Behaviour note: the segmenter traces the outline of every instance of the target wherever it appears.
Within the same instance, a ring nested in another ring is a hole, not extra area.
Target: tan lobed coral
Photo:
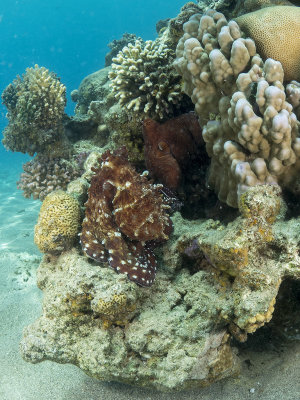
[[[25,74],[21,77],[18,76],[4,91],[2,95],[2,100],[8,110],[9,125],[5,129],[3,143],[6,148],[13,151],[18,151],[32,155],[36,152],[43,151],[48,146],[65,140],[63,129],[62,120],[66,103],[66,88],[54,74],[44,67],[40,67],[36,64],[34,68],[27,68]]]
[[[258,51],[264,60],[271,58],[277,60],[282,64],[286,81],[296,80],[300,81],[300,7],[282,6],[275,6],[266,8],[240,16],[236,20],[242,30],[254,40]]]
[[[300,120],[300,83],[296,81],[291,81],[286,87],[287,99],[292,105],[297,116],[298,120]]]
[[[42,253],[58,253],[73,246],[80,227],[81,213],[78,201],[71,195],[61,190],[58,190],[48,194],[42,204],[39,215],[38,221],[35,227],[34,236],[34,242]]]
[[[280,62],[269,59],[264,63],[256,51],[256,46],[252,39],[244,37],[236,21],[227,21],[223,15],[211,9],[205,15],[195,14],[184,26],[185,33],[179,42],[177,48],[176,68],[182,74],[184,81],[184,89],[194,102],[199,121],[203,128],[203,136],[208,154],[212,158],[208,183],[217,192],[219,199],[234,207],[238,205],[238,196],[251,186],[266,183],[280,183],[284,185],[287,178],[290,182],[299,170],[300,142],[298,135],[298,123],[291,104],[287,101],[283,84],[284,74]]]

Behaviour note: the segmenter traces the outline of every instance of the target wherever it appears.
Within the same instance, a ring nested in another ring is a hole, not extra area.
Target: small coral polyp
[[[119,273],[126,274],[129,279],[142,286],[148,287],[153,283],[156,272],[156,261],[149,244],[150,241],[165,241],[172,230],[172,224],[167,212],[169,205],[165,204],[160,191],[161,185],[151,185],[145,176],[139,175],[129,163],[126,148],[124,147],[113,152],[107,151],[99,158],[99,168],[91,168],[95,173],[91,181],[85,215],[83,222],[80,240],[85,254],[98,262],[108,261],[109,265]]]

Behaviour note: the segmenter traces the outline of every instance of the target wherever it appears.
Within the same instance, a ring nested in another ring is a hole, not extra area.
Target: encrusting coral
[[[191,157],[197,154],[203,146],[202,132],[195,113],[188,113],[167,121],[162,124],[148,118],[143,121],[143,132],[145,147],[145,160],[146,166],[152,177],[162,183],[170,189],[177,190],[182,178],[182,169],[191,161]]]
[[[13,151],[18,151],[32,155],[36,152],[44,151],[48,146],[65,140],[62,120],[66,103],[66,88],[55,75],[46,68],[35,65],[35,68],[27,68],[25,73],[22,77],[18,77],[3,91],[2,98],[4,104],[8,110],[9,125],[5,129],[3,143],[6,148]]]
[[[167,211],[170,206],[165,204],[159,186],[150,184],[145,176],[139,175],[129,163],[126,149],[122,148],[113,152],[107,151],[103,153],[99,159],[99,168],[91,168],[96,174],[92,177],[80,239],[84,251],[90,258],[101,262],[108,261],[110,266],[118,272],[127,275],[129,279],[142,286],[149,286],[153,283],[156,272],[156,261],[148,241],[165,241],[171,232],[172,224]]]
[[[80,226],[81,213],[78,201],[73,197],[64,191],[58,190],[47,195],[41,206],[38,221],[35,227],[34,238],[35,243],[42,253],[59,253],[72,247],[77,237]]]
[[[264,60],[271,58],[281,63],[284,71],[284,79],[287,81],[296,80],[300,81],[300,43],[299,39],[300,35],[300,7],[282,6],[274,6],[265,8],[239,16],[236,20],[241,29],[254,40],[259,54]]]
[[[205,15],[194,15],[184,26],[185,33],[178,43],[176,67],[183,77],[185,90],[194,103],[202,129],[208,155],[212,158],[208,183],[216,192],[220,200],[233,207],[237,207],[239,195],[251,186],[267,183],[279,183],[285,185],[285,180],[298,173],[299,167],[297,161],[300,155],[300,140],[298,136],[298,123],[291,104],[286,101],[285,89],[283,85],[284,75],[281,63],[268,58],[265,63],[256,52],[255,42],[249,38],[244,38],[236,21],[227,21],[223,15],[210,9]]]

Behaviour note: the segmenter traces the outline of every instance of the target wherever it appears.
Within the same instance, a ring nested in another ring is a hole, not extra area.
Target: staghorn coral
[[[157,179],[170,189],[174,190],[178,189],[182,176],[182,169],[191,161],[191,156],[199,153],[199,149],[203,144],[202,133],[196,115],[192,113],[181,115],[162,124],[150,119],[143,120],[143,132],[145,147],[145,160],[147,169],[150,171],[152,177]]]
[[[32,155],[36,152],[44,151],[57,143],[63,143],[67,140],[64,136],[63,124],[64,108],[66,104],[66,88],[54,74],[45,68],[36,66],[33,68],[27,68],[25,73],[22,78],[18,76],[4,91],[2,95],[3,104],[7,107],[9,124],[5,129],[3,143],[6,148],[13,151],[18,151]],[[67,151],[64,148],[60,151]]]
[[[50,159],[44,155],[38,155],[32,160],[23,165],[24,172],[21,174],[20,179],[17,183],[18,189],[23,190],[23,194],[25,198],[30,198],[31,196],[35,199],[44,200],[47,195],[55,190],[59,190],[60,189],[65,190],[68,184],[73,180],[80,176],[83,171],[81,155],[77,156],[79,158],[72,161],[56,158],[58,159]]]
[[[38,221],[35,227],[34,236],[34,242],[42,253],[52,253],[56,254],[72,247],[77,237],[77,234],[79,230],[81,215],[79,203],[74,197],[61,190],[57,190],[47,195],[41,206]]]
[[[166,46],[163,42],[155,41],[150,41],[142,42],[137,40],[134,45],[130,43],[119,52],[116,58],[113,59],[112,70],[109,74],[112,89],[115,96],[121,105],[134,114],[138,114],[160,120],[174,115],[178,109],[182,107],[184,102],[187,102],[186,97],[181,90],[181,79],[179,75],[174,69],[172,65],[175,55],[173,51]]]
[[[183,75],[186,93],[191,96],[202,127],[207,151],[212,160],[208,182],[218,195],[219,199],[234,207],[238,205],[238,196],[250,186],[266,183],[279,183],[285,186],[296,175],[299,168],[297,161],[300,155],[300,140],[298,136],[298,124],[291,104],[287,102],[283,82],[284,74],[280,62],[269,59],[264,63],[256,51],[255,43],[251,39],[243,37],[239,27],[235,21],[227,21],[221,13],[210,10],[204,15],[195,15],[184,26],[185,34],[178,43],[176,67]]]
[[[130,166],[126,149],[122,148],[114,152],[106,151],[99,159],[99,168],[91,168],[96,174],[92,177],[80,239],[85,254],[94,260],[102,262],[108,260],[110,266],[120,273],[126,274],[129,279],[142,286],[149,286],[153,283],[156,272],[156,261],[151,249],[147,242],[152,241],[163,241],[167,239],[172,227],[171,221],[166,211],[170,205],[164,204],[159,185],[151,185],[145,176],[139,174]]]
[[[285,81],[300,80],[300,43],[299,39],[300,35],[300,8],[288,6],[275,6],[266,8],[240,16],[236,20],[242,30],[254,40],[259,53],[264,60],[271,58],[279,61],[282,65],[284,72]]]

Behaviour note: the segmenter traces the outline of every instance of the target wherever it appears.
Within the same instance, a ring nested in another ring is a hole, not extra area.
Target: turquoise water
[[[22,164],[31,159],[28,155],[6,151],[0,141],[0,360],[0,400],[134,400],[204,400],[277,399],[278,383],[283,375],[287,376],[287,387],[282,386],[279,393],[289,393],[288,383],[299,382],[299,370],[293,369],[292,357],[299,363],[300,355],[299,346],[285,349],[280,344],[275,350],[271,346],[263,353],[257,350],[257,343],[252,344],[252,348],[240,349],[243,373],[240,378],[218,383],[203,390],[180,394],[162,394],[114,383],[102,383],[87,376],[75,366],[45,362],[35,365],[23,362],[18,348],[23,328],[34,321],[41,313],[41,291],[36,287],[35,274],[41,255],[33,242],[33,231],[41,203],[37,200],[23,199],[21,191],[16,189],[16,183],[22,170]],[[0,92],[17,76],[25,72],[26,68],[37,64],[57,73],[67,88],[67,103],[66,112],[71,116],[75,110],[70,97],[71,91],[77,88],[84,77],[104,67],[105,56],[110,50],[106,45],[113,40],[118,39],[126,32],[135,34],[146,40],[156,38],[155,24],[159,20],[176,16],[186,0],[129,0],[122,2],[118,0],[99,1],[95,0],[57,0],[45,2],[40,0],[0,0]],[[5,117],[6,109],[0,105],[0,131],[8,124]],[[255,394],[264,387],[261,398]],[[285,397],[289,400],[299,400],[299,398]],[[252,365],[248,359],[255,360]]]
[[[159,20],[176,16],[185,2],[184,0],[161,1],[157,0],[148,1],[134,0],[120,1],[116,0],[104,1],[90,0],[84,1],[56,0],[45,2],[38,0],[2,0],[0,6],[0,88],[1,94],[4,89],[18,74],[22,74],[27,67],[31,67],[37,64],[56,72],[67,87],[68,101],[66,112],[72,114],[74,106],[70,99],[70,92],[77,88],[84,77],[91,73],[101,69],[104,65],[105,54],[109,52],[108,43],[115,39],[119,39],[126,32],[135,34],[146,40],[154,39],[156,35],[155,26]],[[18,160],[15,156],[11,158],[0,146],[0,153],[1,161],[14,163]],[[0,114],[0,131],[6,125],[5,110],[1,105]]]

